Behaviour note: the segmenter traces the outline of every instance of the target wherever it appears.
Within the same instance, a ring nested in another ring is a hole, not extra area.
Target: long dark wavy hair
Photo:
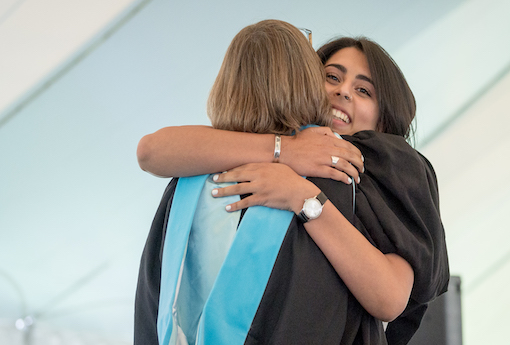
[[[369,68],[376,92],[379,108],[379,117],[377,127],[378,131],[402,136],[409,140],[414,134],[413,120],[416,112],[416,104],[414,96],[403,74],[400,69],[388,53],[378,44],[365,37],[359,37],[355,38],[347,37],[343,37],[329,42],[321,47],[317,52],[324,66],[330,57],[343,48],[353,47],[364,53],[368,61]]]

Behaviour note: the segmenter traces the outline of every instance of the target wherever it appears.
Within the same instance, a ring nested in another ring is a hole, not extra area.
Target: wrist
[[[293,136],[281,135],[281,145],[279,159],[279,163],[285,164],[285,165],[289,166],[288,161],[290,154],[288,154],[292,151],[291,146],[293,145],[289,145],[295,136]]]
[[[322,191],[313,197],[305,199],[303,205],[302,209],[298,215],[297,213],[297,218],[303,223],[313,220],[318,218],[322,213],[323,208],[328,199],[326,195]]]
[[[274,157],[275,141],[275,134],[254,134],[254,137],[258,140],[251,142],[250,149],[253,153],[254,157],[257,157],[257,159],[252,159],[248,158],[249,161],[242,164],[251,163],[269,163],[273,162]]]
[[[302,211],[304,202],[307,199],[312,198],[318,195],[321,191],[316,185],[306,179],[302,179],[307,183],[300,186],[296,186],[296,192],[293,198],[292,205],[292,211],[297,215]]]
[[[273,158],[273,163],[278,163],[279,161],[281,150],[281,135],[279,134],[275,134],[275,142]]]

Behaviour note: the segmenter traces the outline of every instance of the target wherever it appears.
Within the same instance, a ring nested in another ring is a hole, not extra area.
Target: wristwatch
[[[313,198],[305,199],[303,207],[301,211],[297,216],[297,217],[301,222],[305,223],[311,220],[318,218],[322,212],[323,207],[325,203],[328,199],[326,195],[322,192]]]

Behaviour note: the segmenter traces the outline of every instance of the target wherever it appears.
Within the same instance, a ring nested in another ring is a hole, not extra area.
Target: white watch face
[[[309,219],[314,219],[318,217],[321,214],[322,210],[322,206],[320,202],[320,201],[315,198],[311,198],[313,199],[307,199],[304,204],[303,209],[304,212]]]

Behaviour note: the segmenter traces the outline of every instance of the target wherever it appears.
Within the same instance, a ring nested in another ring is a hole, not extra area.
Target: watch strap
[[[321,191],[316,197],[318,199],[322,206],[324,206],[325,202],[329,199],[328,198],[324,193],[324,192]]]
[[[297,218],[303,223],[309,222],[308,221],[309,219],[305,214],[303,210],[302,209],[298,215],[297,213]]]

